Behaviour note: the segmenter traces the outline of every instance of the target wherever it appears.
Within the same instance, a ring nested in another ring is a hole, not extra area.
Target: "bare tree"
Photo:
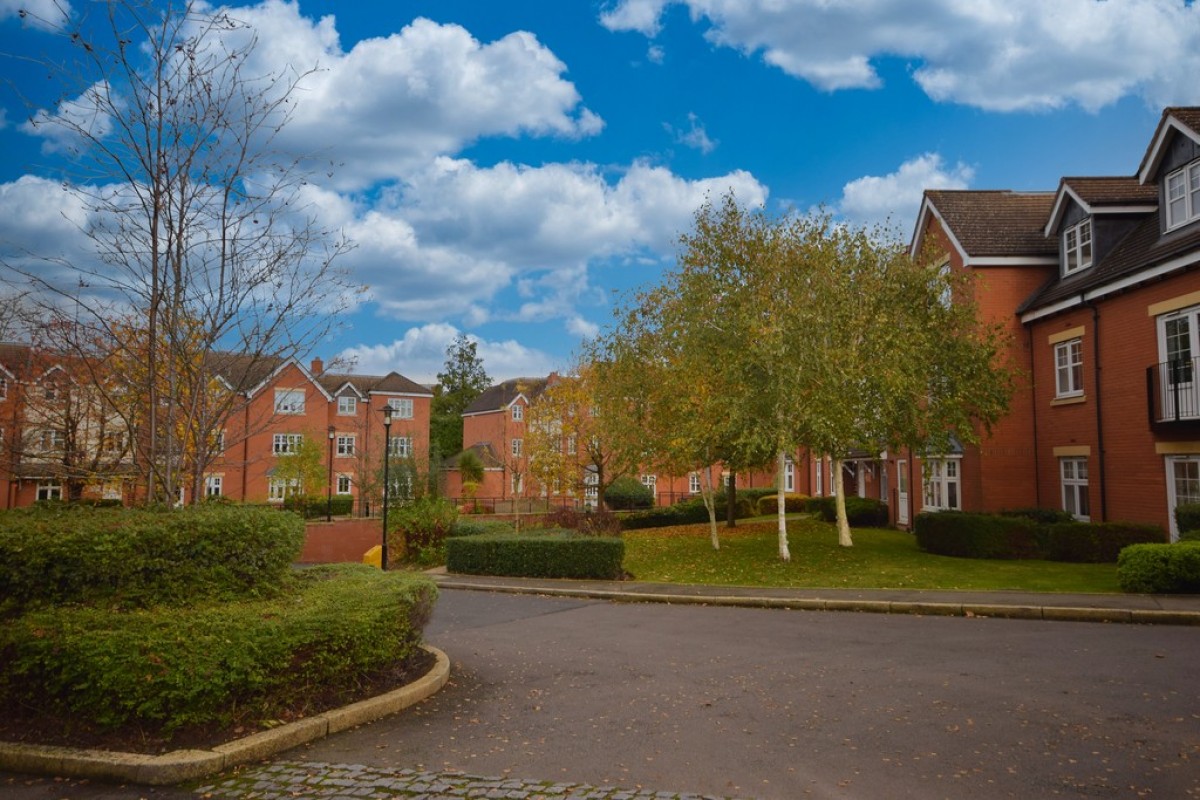
[[[140,365],[126,376],[136,402],[113,402],[125,415],[149,499],[174,498],[181,484],[190,481],[193,497],[201,496],[204,469],[216,458],[217,433],[246,397],[262,366],[301,355],[326,336],[357,290],[334,262],[351,247],[339,232],[323,228],[311,202],[302,157],[277,150],[275,140],[290,118],[300,84],[312,69],[261,74],[251,63],[257,36],[229,12],[195,1],[106,0],[104,20],[70,20],[56,29],[72,46],[73,61],[54,65],[54,73],[71,83],[55,111],[36,111],[30,122],[70,147],[71,176],[64,183],[88,211],[85,232],[94,247],[94,259],[45,257],[35,269],[25,261],[7,264],[36,291],[39,303],[60,313],[68,305],[80,335],[68,345],[101,376],[118,366]],[[221,351],[238,353],[239,370],[222,369]]]

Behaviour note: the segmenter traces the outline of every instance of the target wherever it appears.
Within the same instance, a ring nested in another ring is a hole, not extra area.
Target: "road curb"
[[[448,682],[451,663],[445,652],[425,644],[422,648],[433,654],[436,660],[432,669],[417,681],[385,694],[217,746],[209,750],[179,750],[155,756],[140,754],[0,742],[0,770],[13,772],[151,785],[167,785],[197,779],[273,755],[339,731],[393,714],[433,695]]]
[[[899,600],[843,599],[769,596],[680,594],[659,592],[643,592],[548,586],[539,584],[521,585],[456,579],[452,576],[434,575],[439,588],[607,600],[613,602],[719,606],[824,611],[845,611],[917,615],[1085,622],[1124,623],[1200,626],[1200,611],[1132,609],[989,603],[971,603]]]

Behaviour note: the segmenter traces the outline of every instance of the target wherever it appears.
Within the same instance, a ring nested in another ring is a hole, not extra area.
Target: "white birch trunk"
[[[784,473],[786,465],[786,452],[780,447],[777,458],[777,470],[776,478],[779,557],[784,561],[790,561],[790,554],[787,535],[785,485]]]
[[[712,468],[710,464],[701,471],[702,479],[702,497],[708,513],[710,525],[710,541],[714,550],[720,550],[715,505],[715,494],[712,479]]]
[[[842,469],[842,460],[836,458],[831,461],[836,498],[835,503],[839,545],[845,547],[853,546],[850,528],[846,511],[844,485]]]

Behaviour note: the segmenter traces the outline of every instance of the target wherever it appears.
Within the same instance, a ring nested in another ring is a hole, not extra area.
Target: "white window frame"
[[[577,455],[577,434],[570,434],[566,440],[566,455]]]
[[[6,400],[8,395],[8,381],[6,377],[0,375],[0,401]]]
[[[303,438],[303,434],[273,433],[272,446],[272,453],[277,456],[284,455],[291,455],[297,452]]]
[[[784,487],[785,493],[795,493],[795,465],[793,460],[790,456],[786,456],[784,468]]]
[[[962,480],[961,457],[946,457],[925,459],[924,464],[922,510],[931,511],[962,510]]]
[[[62,484],[59,482],[48,482],[46,483],[39,483],[37,487],[36,497],[37,501],[62,500]]]
[[[1076,397],[1084,394],[1083,379],[1083,349],[1082,338],[1074,338],[1066,341],[1059,342],[1054,345],[1054,357],[1056,381],[1056,398]]]
[[[353,483],[352,476],[348,474],[338,474],[336,477],[336,494],[341,495],[348,495],[352,494],[352,489]]]
[[[657,476],[653,474],[642,474],[640,477],[640,482],[651,491],[653,497],[657,500]]]
[[[1165,181],[1166,229],[1170,230],[1180,227],[1200,218],[1200,159],[1166,175]]]
[[[524,417],[523,416],[524,406],[518,403],[514,403],[511,408],[511,417],[512,421],[517,422],[523,421]]]
[[[511,441],[511,455],[515,458],[521,458],[523,451],[523,440],[520,438],[513,438]]]
[[[283,502],[287,497],[297,495],[301,493],[301,481],[297,478],[284,479],[272,478],[268,478],[268,502]]]
[[[1083,522],[1090,522],[1090,505],[1087,457],[1061,457],[1059,461],[1059,467],[1063,510],[1071,513],[1074,519]]]
[[[303,389],[284,389],[276,388],[275,393],[275,413],[289,415],[301,415],[305,413],[305,393]]]
[[[358,398],[352,395],[343,395],[338,397],[337,406],[337,414],[341,416],[353,416],[357,414],[357,406]]]
[[[689,493],[694,495],[695,494],[701,494],[701,477],[699,472],[692,472],[688,474],[689,486]]]
[[[356,447],[356,435],[352,434],[336,434],[335,449],[336,457],[351,457],[355,455]]]
[[[204,493],[205,497],[218,497],[222,496],[223,490],[223,475],[206,475],[204,481]]]
[[[524,485],[523,480],[524,476],[520,473],[514,472],[512,475],[512,493],[516,496],[521,496],[523,493],[523,487]]]
[[[814,492],[815,496],[824,496],[824,479],[823,458],[814,458]]]
[[[47,453],[59,452],[65,450],[66,446],[66,436],[63,431],[56,429],[41,429],[38,434],[38,443],[40,452]]]
[[[414,416],[414,404],[412,398],[389,398],[387,405],[393,409],[393,419],[412,419]]]
[[[406,458],[411,456],[413,452],[412,444],[414,439],[410,436],[397,436],[390,437],[388,449],[389,456],[397,458]]]
[[[1200,454],[1168,456],[1165,459],[1169,526],[1171,541],[1178,540],[1179,533],[1175,516],[1175,510],[1178,504],[1200,502]],[[1182,476],[1178,467],[1184,467]]]
[[[1063,276],[1070,275],[1091,267],[1093,263],[1093,247],[1091,218],[1087,218],[1065,230],[1063,234],[1064,259],[1063,264]]]

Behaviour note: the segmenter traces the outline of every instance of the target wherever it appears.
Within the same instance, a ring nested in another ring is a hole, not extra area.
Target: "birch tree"
[[[254,32],[227,12],[195,0],[162,4],[145,0],[110,0],[85,7],[104,14],[103,21],[85,17],[48,21],[73,54],[70,59],[45,65],[65,87],[56,108],[34,110],[30,123],[70,150],[64,186],[87,212],[84,230],[95,252],[70,258],[32,252],[6,261],[11,277],[25,282],[48,312],[70,307],[83,336],[76,346],[84,365],[145,356],[145,382],[132,389],[144,399],[145,419],[128,421],[148,498],[174,497],[181,480],[177,431],[192,430],[204,441],[216,433],[250,386],[229,385],[225,407],[200,409],[180,401],[185,397],[200,398],[219,377],[211,355],[224,349],[263,362],[300,356],[326,337],[357,289],[334,264],[351,246],[338,232],[323,227],[311,202],[302,157],[275,149],[277,135],[289,121],[300,85],[310,70],[264,74],[249,66],[256,44]],[[118,328],[132,317],[140,320],[135,353]],[[193,496],[198,496],[203,465],[192,465]],[[92,346],[109,341],[114,351],[97,354]]]

